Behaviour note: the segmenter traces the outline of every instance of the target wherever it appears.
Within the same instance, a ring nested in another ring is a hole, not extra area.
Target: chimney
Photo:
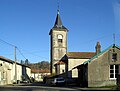
[[[96,53],[97,54],[101,52],[101,47],[100,42],[97,42],[96,47],[95,45]]]

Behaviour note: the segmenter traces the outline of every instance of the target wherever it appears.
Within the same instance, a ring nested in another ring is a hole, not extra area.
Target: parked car
[[[51,85],[60,86],[64,86],[65,84],[65,79],[63,78],[53,78],[51,82]]]

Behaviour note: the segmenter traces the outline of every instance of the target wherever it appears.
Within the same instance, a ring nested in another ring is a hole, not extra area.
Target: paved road
[[[74,87],[70,86],[72,87],[51,87],[44,85],[46,84],[40,83],[35,83],[31,84],[27,84],[15,85],[1,86],[0,87],[0,91],[74,91],[87,90],[111,90],[107,88],[99,88],[101,89],[97,88],[86,88]]]

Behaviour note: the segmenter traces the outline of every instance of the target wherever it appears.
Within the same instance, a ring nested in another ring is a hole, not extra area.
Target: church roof
[[[58,10],[55,23],[53,27],[54,30],[54,28],[57,29],[68,29],[64,27],[61,20],[59,10]]]
[[[50,70],[46,69],[41,70],[33,69],[32,68],[31,73],[50,73]]]
[[[50,36],[53,30],[62,31],[60,30],[64,31],[67,31],[68,33],[68,29],[64,26],[63,26],[60,16],[59,10],[58,9],[56,18],[55,23],[52,29],[50,30],[49,34]]]
[[[93,57],[96,53],[94,52],[68,52],[67,54],[68,58],[81,59],[89,59]]]
[[[59,61],[54,65],[58,65],[65,64],[65,62],[63,61]]]

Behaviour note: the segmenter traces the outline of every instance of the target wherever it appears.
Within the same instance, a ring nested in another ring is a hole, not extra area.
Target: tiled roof
[[[39,70],[33,69],[32,68],[31,73],[50,73],[50,70],[45,69],[47,70]]]
[[[0,56],[0,60],[10,63],[13,63],[11,64],[15,63],[15,61],[12,60],[4,57],[2,56]],[[16,63],[16,64],[30,68],[29,66],[16,62]]]
[[[67,54],[68,58],[81,59],[89,59],[93,57],[96,53],[94,52],[68,52]]]
[[[0,60],[1,60],[11,63],[15,63],[13,61],[2,56],[0,56]]]
[[[62,61],[58,61],[55,65],[65,64],[66,63]]]

